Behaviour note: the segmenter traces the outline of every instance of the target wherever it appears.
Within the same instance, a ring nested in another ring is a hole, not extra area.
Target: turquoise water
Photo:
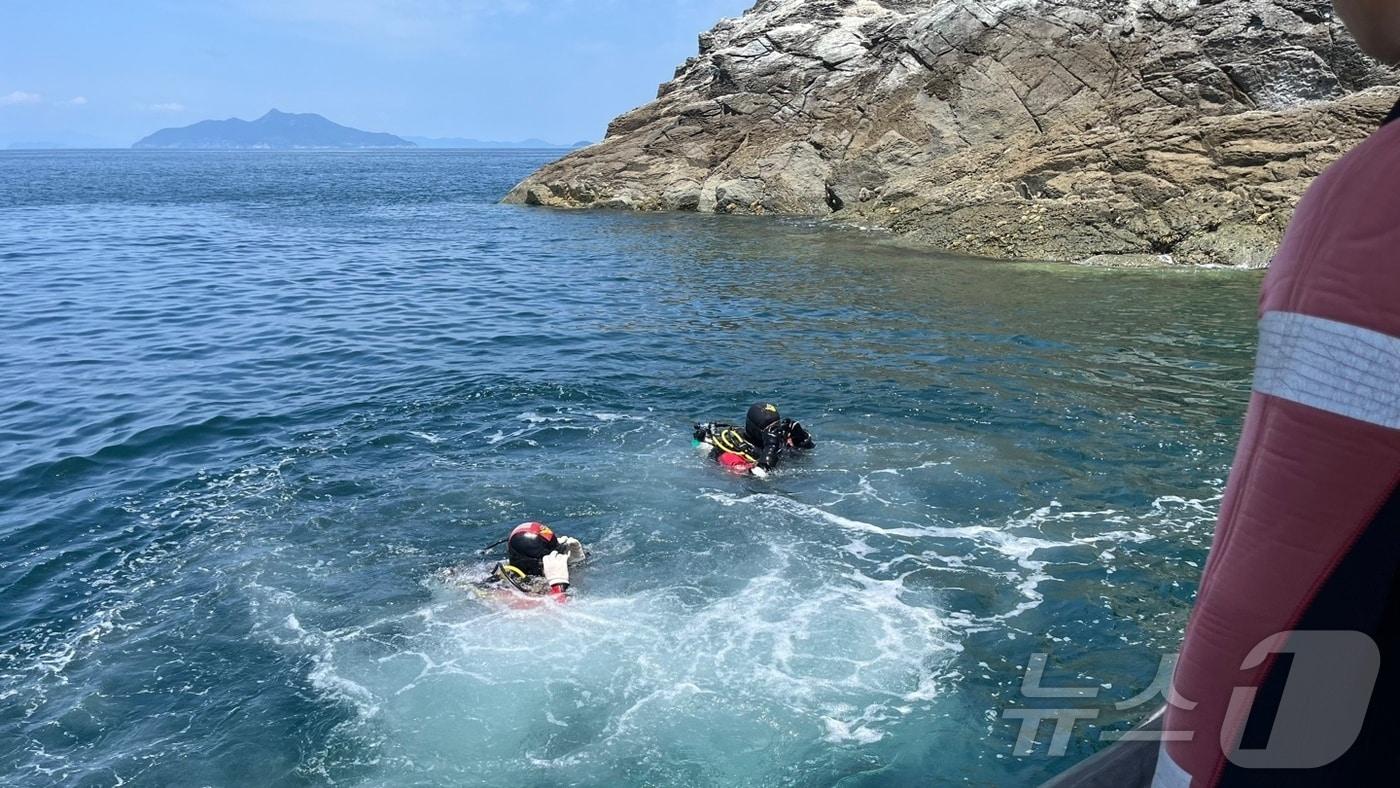
[[[940,258],[799,221],[543,211],[495,204],[501,193],[548,157],[537,153],[258,154],[0,153],[0,773],[8,783],[80,785],[881,785],[1035,783],[1099,746],[1095,727],[1080,724],[1064,757],[1015,754],[1021,673],[1032,653],[1050,652],[1046,684],[1101,686],[1101,706],[1139,693],[1180,638],[1247,398],[1257,273],[1095,270]],[[443,570],[486,565],[473,551],[523,519],[544,519],[591,545],[592,563],[575,572],[577,601],[564,609],[495,609],[450,582]],[[730,476],[700,460],[688,443],[692,420],[737,419],[755,398],[772,398],[811,427],[819,450],[765,481]],[[1147,707],[1101,718],[1120,727]]]

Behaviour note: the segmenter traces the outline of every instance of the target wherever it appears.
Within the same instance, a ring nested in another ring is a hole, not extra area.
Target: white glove
[[[560,546],[568,551],[568,557],[570,562],[581,562],[586,558],[584,547],[578,539],[568,536],[561,536],[557,538]]]
[[[568,554],[560,552],[556,552],[545,555],[542,561],[545,580],[550,586],[561,585],[567,586],[569,583]]]

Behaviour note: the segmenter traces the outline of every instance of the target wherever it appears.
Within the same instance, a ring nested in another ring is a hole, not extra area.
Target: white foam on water
[[[620,421],[628,421],[642,423],[653,423],[654,417],[639,416],[631,414],[591,411],[586,411],[582,414],[591,417],[601,422],[608,423]]]
[[[534,411],[527,411],[517,416],[517,419],[531,424],[544,424],[567,423],[574,421],[573,416],[567,414],[549,415],[544,415]]]
[[[283,645],[310,655],[309,681],[328,700],[354,710],[357,722],[338,732],[350,741],[376,742],[376,754],[391,771],[395,764],[449,773],[466,783],[487,784],[479,775],[510,773],[522,760],[543,771],[568,768],[571,779],[605,781],[617,764],[637,757],[659,763],[683,741],[704,749],[716,782],[750,782],[779,765],[796,762],[814,742],[858,746],[880,742],[916,708],[930,710],[942,693],[941,670],[960,648],[938,610],[906,603],[897,584],[849,572],[837,582],[812,583],[813,576],[843,565],[844,546],[780,545],[764,570],[723,595],[697,601],[685,579],[658,593],[596,597],[584,589],[570,605],[513,609],[484,602],[458,585],[486,570],[478,563],[426,579],[432,601],[407,615],[331,632],[316,632],[294,610],[280,614]],[[391,649],[379,640],[384,630],[399,632]],[[272,594],[268,606],[299,604]],[[732,764],[714,760],[719,751],[733,755]]]
[[[976,553],[987,550],[1009,560],[1016,569],[1000,573],[1004,583],[1014,590],[1021,599],[1007,609],[976,614],[948,611],[944,621],[969,633],[1005,623],[1040,606],[1044,602],[1043,584],[1054,580],[1051,569],[1054,562],[1042,557],[1042,552],[1062,548],[1088,547],[1112,560],[1116,554],[1103,548],[1179,537],[1183,531],[1201,532],[1204,520],[1213,518],[1219,496],[1199,500],[1167,495],[1155,499],[1147,510],[1133,515],[1112,509],[1074,511],[1055,500],[996,524],[960,525],[941,524],[931,512],[924,523],[901,521],[887,526],[846,516],[782,495],[761,493],[741,495],[711,491],[702,495],[724,506],[752,506],[778,510],[808,521],[828,523],[855,535],[842,549],[861,560],[878,553],[868,540],[873,537],[886,537],[901,543],[901,556],[880,567],[887,570],[912,562],[913,567],[899,575],[901,581],[931,562],[945,568],[995,574]],[[1140,526],[1105,530],[1091,527],[1086,535],[1057,539],[1044,535],[1051,525],[1061,528],[1077,521]],[[860,476],[855,496],[887,504],[883,498],[866,493],[870,476]],[[949,548],[970,545],[970,552],[951,552]],[[904,518],[912,513],[908,505],[897,508]],[[849,496],[838,493],[834,506]],[[1105,566],[1106,575],[1115,570]]]
[[[146,724],[162,732],[145,740],[134,736],[130,748],[111,753],[83,743],[53,753],[37,739],[55,716],[99,697],[106,708],[133,702],[128,669],[157,683],[168,673],[183,671],[188,661],[179,652],[163,657],[145,641],[153,629],[169,632],[185,629],[191,612],[218,593],[219,572],[200,560],[214,553],[235,554],[245,546],[249,502],[283,501],[288,496],[282,473],[293,458],[252,464],[222,474],[199,472],[187,482],[145,498],[129,497],[116,504],[130,520],[125,527],[107,530],[96,526],[88,532],[104,558],[75,568],[89,606],[71,619],[29,631],[0,656],[0,682],[7,702],[23,708],[25,719],[46,720],[12,743],[27,754],[26,772],[51,776],[59,783],[98,769],[117,782],[137,773],[127,762],[125,775],[117,774],[113,765],[126,758],[148,763],[164,754],[192,746],[177,737],[188,730],[210,686],[197,687],[191,678],[177,688],[181,697],[191,702],[183,710],[154,712],[139,720],[127,719],[119,723],[134,730]],[[90,725],[106,725],[112,722],[93,712]],[[181,720],[181,728],[173,731],[165,718]],[[99,680],[104,691],[94,694],[93,688]],[[130,637],[143,638],[135,648]]]
[[[864,727],[857,723],[845,722],[825,716],[822,720],[826,727],[825,741],[838,744],[848,742],[853,742],[859,744],[871,744],[879,741],[885,736],[880,731]]]
[[[661,438],[638,466],[639,490],[653,473],[700,473],[718,487],[693,495],[697,503],[741,523],[761,523],[761,540],[770,550],[756,566],[687,571],[687,561],[726,555],[709,543],[666,560],[669,584],[654,593],[594,592],[585,584],[569,606],[519,610],[488,606],[442,575],[425,580],[427,601],[407,612],[368,611],[351,626],[325,626],[346,617],[317,610],[313,594],[288,584],[287,567],[268,572],[285,585],[242,582],[264,643],[286,653],[319,701],[348,714],[323,749],[308,756],[299,773],[334,782],[369,767],[372,781],[408,773],[445,775],[456,784],[492,784],[498,775],[554,773],[607,785],[626,764],[701,764],[693,779],[718,784],[775,782],[816,750],[831,758],[904,742],[902,727],[938,717],[963,677],[953,666],[969,635],[996,629],[1014,637],[1008,622],[1042,604],[1055,564],[1043,551],[1088,546],[1101,562],[1124,561],[1123,547],[1162,538],[1172,528],[1192,529],[1212,512],[1211,501],[1163,495],[1146,512],[1070,511],[1056,500],[984,523],[950,523],[945,512],[906,500],[916,472],[949,464],[900,462],[881,470],[858,472],[798,465],[760,486],[723,475]],[[281,463],[204,480],[206,488],[140,508],[160,528],[178,524],[236,551],[248,538],[233,501],[249,496],[284,497]],[[928,578],[934,570],[946,577],[977,577],[1005,592],[990,609],[944,609]],[[529,438],[567,419],[616,439],[629,419],[567,413],[500,430],[491,442]],[[147,583],[186,542],[123,561]],[[773,490],[786,481],[829,477],[844,473],[844,487],[803,496]],[[377,548],[383,555],[433,560],[418,547],[389,544]],[[262,544],[264,569],[274,569],[281,546]],[[54,651],[61,672],[74,658]],[[484,498],[508,506],[511,498]]]
[[[127,499],[119,506],[139,521],[109,536],[114,564],[83,580],[96,604],[77,626],[31,633],[6,660],[13,668],[13,676],[30,676],[28,690],[44,697],[43,677],[66,684],[66,670],[75,662],[97,652],[112,633],[133,629],[151,612],[138,603],[144,593],[162,583],[172,563],[185,560],[190,541],[204,543],[219,540],[241,525],[237,514],[228,510],[230,502],[272,494],[282,487],[281,473],[289,459],[271,464],[254,464],[222,476],[198,475],[200,488],[173,491],[147,504]]]

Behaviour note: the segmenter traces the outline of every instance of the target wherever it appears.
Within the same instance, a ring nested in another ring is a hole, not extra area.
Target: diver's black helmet
[[[757,445],[762,443],[761,433],[765,432],[780,420],[780,415],[776,405],[769,403],[756,403],[749,408],[746,416],[745,433],[749,441]]]
[[[508,563],[529,574],[542,574],[543,570],[542,558],[551,553],[559,551],[560,545],[552,529],[542,523],[530,522],[517,526],[511,533],[507,541]]]

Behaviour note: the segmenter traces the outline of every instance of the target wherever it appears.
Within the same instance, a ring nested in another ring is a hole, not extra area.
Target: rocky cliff
[[[506,200],[548,206],[827,215],[861,225],[884,227],[937,247],[995,257],[1131,262],[1144,260],[1255,265],[1267,262],[1297,199],[1315,174],[1374,128],[1398,96],[1396,75],[1364,58],[1323,0],[761,0],[740,18],[723,21],[700,37],[700,48],[659,91],[657,99],[612,121],[605,140],[547,166],[513,189]]]

